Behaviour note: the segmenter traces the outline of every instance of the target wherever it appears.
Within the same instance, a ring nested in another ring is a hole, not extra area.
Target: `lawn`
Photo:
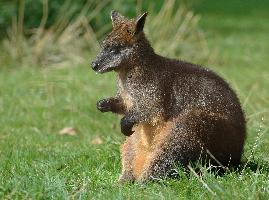
[[[97,111],[95,106],[96,100],[113,95],[115,91],[115,73],[97,75],[91,70],[89,65],[67,66],[60,68],[41,68],[37,66],[6,68],[0,68],[0,199],[20,199],[24,198],[41,199],[65,199],[69,198],[96,199],[241,199],[269,199],[269,193],[269,128],[268,124],[269,120],[269,56],[269,28],[268,17],[269,3],[259,0],[257,4],[253,1],[246,1],[242,6],[238,0],[230,4],[210,0],[203,4],[195,5],[195,12],[201,15],[200,25],[204,31],[211,51],[218,50],[218,56],[214,65],[209,67],[225,78],[236,91],[244,108],[248,122],[248,135],[243,158],[244,164],[238,169],[227,171],[221,176],[209,171],[202,166],[200,175],[193,173],[188,174],[180,170],[180,178],[175,180],[165,180],[160,183],[118,185],[116,181],[120,171],[120,163],[119,146],[124,139],[119,130],[119,117],[109,113],[103,114]],[[58,134],[64,127],[72,127],[76,130],[74,135]]]

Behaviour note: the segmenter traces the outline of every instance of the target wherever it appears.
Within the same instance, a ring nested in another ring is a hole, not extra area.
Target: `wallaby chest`
[[[130,102],[134,102],[131,104],[134,105],[134,103],[138,104],[142,104],[145,106],[149,106],[153,103],[154,103],[157,98],[161,98],[161,87],[159,87],[159,82],[156,76],[155,78],[153,73],[139,69],[134,68],[134,69],[124,73],[119,76],[119,81],[118,88],[119,86],[120,93],[123,99],[130,104]]]
[[[127,72],[123,72],[119,74],[118,81],[118,88],[119,92],[127,107],[128,108],[132,107],[135,103],[139,102],[148,96],[147,94],[147,90],[149,83],[149,81],[146,75],[141,72],[139,72],[139,70],[134,69]]]

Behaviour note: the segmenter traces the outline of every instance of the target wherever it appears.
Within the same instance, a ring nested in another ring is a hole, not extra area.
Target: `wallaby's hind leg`
[[[196,133],[182,121],[180,124],[175,124],[175,122],[170,122],[169,129],[167,126],[165,131],[169,131],[169,132],[165,141],[161,142],[156,146],[154,151],[152,152],[147,161],[142,172],[138,178],[138,182],[142,182],[156,179],[171,175],[176,164],[180,164],[185,167],[186,167],[190,160],[198,160],[203,152],[203,145],[200,141],[195,135]]]
[[[195,161],[200,158],[205,159],[210,159],[210,155],[207,155],[207,149],[212,154],[219,163],[226,165],[230,162],[239,162],[241,156],[244,138],[244,133],[238,132],[238,128],[234,127],[231,123],[217,115],[200,111],[190,111],[169,122],[167,128],[166,126],[164,131],[168,131],[166,139],[158,144],[154,149],[146,163],[143,170],[138,179],[141,182],[156,178],[164,177],[172,171],[174,163],[179,163],[185,167],[190,161]],[[241,139],[235,140],[236,136]],[[242,134],[242,136],[238,135]]]
[[[134,181],[133,170],[132,164],[134,156],[133,142],[131,137],[128,137],[125,142],[121,147],[122,168],[122,171],[120,176],[118,180],[119,183],[130,182]]]

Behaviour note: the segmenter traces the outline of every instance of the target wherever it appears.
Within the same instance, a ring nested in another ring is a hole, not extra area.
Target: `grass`
[[[97,75],[91,71],[89,65],[67,66],[60,68],[45,68],[29,67],[1,68],[0,76],[0,199],[20,199],[24,198],[43,199],[76,199],[80,198],[85,199],[269,199],[269,171],[268,167],[269,139],[268,133],[269,111],[269,80],[268,59],[269,47],[268,39],[269,25],[266,21],[269,16],[264,10],[269,7],[268,3],[259,8],[259,12],[250,6],[246,6],[249,12],[244,12],[244,8],[240,7],[242,11],[236,14],[231,14],[231,5],[222,3],[220,7],[222,12],[215,13],[210,0],[203,4],[197,5],[195,11],[203,14],[200,24],[205,31],[212,52],[217,46],[219,56],[215,65],[210,67],[227,79],[232,86],[238,93],[248,120],[248,135],[243,160],[249,164],[237,170],[231,170],[220,176],[205,170],[205,166],[200,166],[201,172],[198,177],[195,173],[186,174],[180,169],[180,180],[166,180],[161,183],[151,183],[147,185],[132,184],[120,186],[115,183],[120,171],[119,146],[124,138],[120,133],[118,124],[119,119],[116,115],[99,113],[95,107],[95,102],[100,99],[114,94],[115,85],[110,83],[114,81],[114,74]],[[65,127],[72,127],[76,129],[77,135],[73,136],[58,134]],[[101,139],[103,144],[95,144],[95,138]]]
[[[12,19],[11,27],[7,31],[7,36],[3,41],[3,49],[6,54],[5,59],[6,60],[5,64],[14,65],[31,65],[42,66],[55,65],[59,66],[74,65],[81,63],[85,63],[85,58],[84,53],[87,49],[89,53],[94,54],[98,51],[99,45],[97,38],[100,34],[94,32],[90,24],[99,14],[110,0],[106,0],[96,5],[93,0],[86,1],[79,12],[74,8],[75,6],[70,1],[66,1],[58,11],[56,20],[52,25],[46,28],[48,17],[51,13],[49,6],[50,2],[47,0],[42,0],[43,8],[43,16],[41,17],[39,26],[31,29],[26,29],[24,24],[26,15],[25,11],[26,5],[24,0],[18,2],[19,7],[17,16]],[[100,31],[105,31],[101,29]]]

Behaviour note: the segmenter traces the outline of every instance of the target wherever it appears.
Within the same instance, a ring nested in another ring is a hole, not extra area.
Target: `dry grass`
[[[81,12],[73,18],[74,14],[71,10],[72,3],[68,1],[64,4],[59,12],[59,16],[54,25],[46,29],[46,23],[49,12],[48,7],[48,0],[43,0],[43,15],[39,27],[35,29],[29,30],[24,30],[24,0],[20,1],[20,9],[17,17],[14,17],[12,25],[8,33],[8,37],[3,43],[6,54],[15,64],[26,65],[44,66],[53,65],[61,66],[72,65],[88,62],[89,55],[94,55],[99,48],[99,44],[97,38],[106,30],[93,30],[90,23],[100,12],[107,4],[110,0],[103,1],[96,5],[93,0],[88,0]],[[199,16],[195,16],[193,13],[182,6],[177,6],[175,0],[168,0],[162,7],[157,16],[153,16],[153,9],[149,9],[149,17],[146,27],[146,32],[152,43],[156,51],[162,55],[196,61],[200,63],[209,63],[215,60],[215,55],[210,55],[205,38],[202,31],[198,27]],[[141,14],[142,1],[137,1],[136,11]],[[26,37],[26,32],[30,32],[30,37]],[[110,27],[109,23],[104,28]]]
[[[146,27],[146,32],[150,39],[153,45],[155,50],[159,53],[166,56],[184,59],[185,60],[189,60],[201,63],[212,63],[216,60],[217,52],[213,53],[209,51],[206,39],[202,30],[199,28],[198,23],[201,17],[196,15],[183,6],[178,6],[175,0],[168,0],[162,7],[156,16],[149,15]],[[152,11],[149,12],[153,13]]]
[[[20,65],[40,65],[44,66],[51,65],[60,65],[84,63],[86,60],[84,54],[85,50],[91,54],[95,53],[99,48],[99,44],[97,40],[97,36],[90,25],[91,20],[95,18],[108,2],[108,0],[103,1],[96,6],[95,5],[93,0],[87,2],[79,14],[77,14],[75,18],[71,18],[74,14],[71,8],[72,4],[68,1],[62,6],[57,19],[53,26],[46,29],[45,28],[46,23],[49,12],[48,7],[48,0],[43,0],[43,16],[41,20],[40,25],[38,28],[30,30],[24,30],[23,19],[24,21],[24,1],[20,1],[20,7],[18,16],[13,18],[13,22],[9,31],[8,32],[8,38],[3,42],[4,48],[7,52],[7,53],[14,62],[20,63]],[[26,37],[25,34],[27,31],[31,33],[31,37]]]

